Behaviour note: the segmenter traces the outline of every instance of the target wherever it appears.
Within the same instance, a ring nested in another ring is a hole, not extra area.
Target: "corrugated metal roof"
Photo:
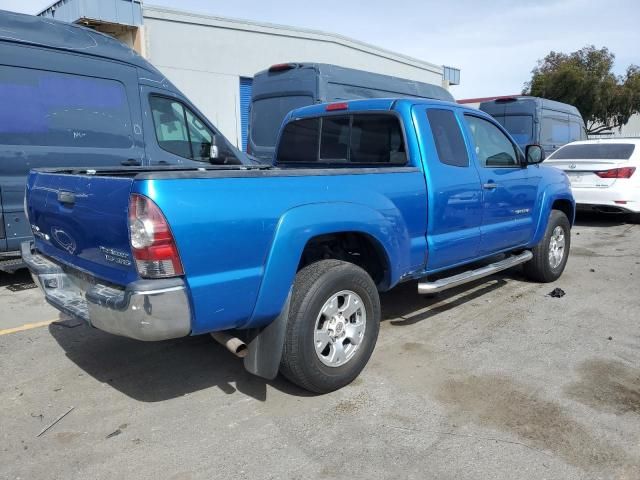
[[[77,23],[83,21],[91,21],[111,23],[121,25],[136,26],[142,24],[142,15],[141,0],[59,0],[38,14],[40,16],[54,19],[71,23]]]
[[[43,17],[39,17],[0,10],[0,41],[14,42],[36,45],[89,55],[93,55],[112,59],[128,63],[159,74],[157,69],[127,46],[112,37],[82,26],[62,22]]]

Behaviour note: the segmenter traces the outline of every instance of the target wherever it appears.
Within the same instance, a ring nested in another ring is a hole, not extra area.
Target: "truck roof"
[[[291,112],[290,116],[294,118],[300,118],[323,115],[329,112],[338,112],[342,111],[346,112],[363,111],[373,110],[378,111],[391,110],[401,106],[427,105],[453,107],[474,112],[475,114],[482,113],[477,110],[453,102],[429,99],[417,98],[376,98],[374,99],[363,99],[317,104],[296,109]]]
[[[83,26],[59,21],[49,18],[35,16],[0,10],[0,42],[13,43],[37,46],[124,62],[155,73],[162,77],[165,77],[157,69],[133,50],[114,38]]]

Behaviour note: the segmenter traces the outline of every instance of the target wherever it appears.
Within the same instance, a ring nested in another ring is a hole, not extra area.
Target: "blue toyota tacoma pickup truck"
[[[335,390],[351,382],[365,366],[376,343],[381,315],[379,293],[408,280],[418,280],[418,293],[433,293],[521,264],[531,280],[553,282],[563,273],[568,257],[575,206],[567,177],[560,170],[541,166],[545,151],[533,144],[523,153],[502,127],[488,115],[447,102],[412,99],[375,99],[309,106],[290,112],[283,122],[273,166],[133,167],[114,169],[57,169],[33,171],[28,178],[26,210],[36,241],[22,244],[23,257],[51,305],[106,332],[142,340],[158,340],[209,333],[244,357],[246,370],[268,379],[280,372],[302,387],[319,393]]]

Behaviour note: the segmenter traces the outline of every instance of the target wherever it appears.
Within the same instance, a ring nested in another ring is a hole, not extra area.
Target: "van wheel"
[[[564,212],[552,209],[543,239],[532,250],[533,258],[523,266],[525,274],[532,280],[544,283],[552,282],[558,279],[562,274],[565,268],[569,254],[571,237],[570,236],[571,230],[569,220]]]
[[[381,313],[378,292],[372,279],[363,269],[350,263],[336,260],[321,260],[298,271],[294,284],[282,358],[280,366],[281,373],[292,382],[303,388],[316,393],[327,393],[338,389],[352,382],[367,364],[377,340]]]

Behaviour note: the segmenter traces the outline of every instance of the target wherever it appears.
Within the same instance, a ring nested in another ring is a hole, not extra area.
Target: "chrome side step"
[[[433,282],[420,282],[418,285],[418,294],[428,294],[435,293],[461,285],[499,272],[520,264],[524,263],[532,259],[533,255],[531,251],[525,251],[518,255],[513,255],[505,259],[482,267],[475,270],[468,271],[449,277],[440,279]]]

